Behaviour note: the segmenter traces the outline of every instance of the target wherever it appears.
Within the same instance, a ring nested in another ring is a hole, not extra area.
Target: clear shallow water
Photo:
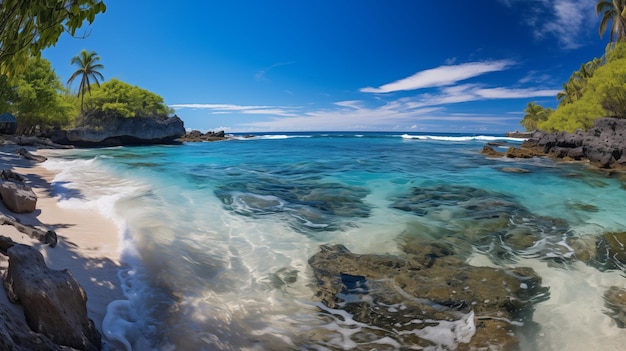
[[[112,349],[153,350],[336,350],[362,348],[352,335],[366,327],[337,311],[329,311],[314,299],[315,280],[306,261],[324,244],[343,244],[354,253],[400,254],[399,239],[408,232],[437,240],[453,233],[480,231],[480,221],[466,219],[462,208],[443,202],[411,212],[399,209],[398,202],[416,189],[436,189],[448,195],[474,189],[508,201],[521,220],[533,220],[525,226],[552,236],[535,250],[509,251],[504,259],[486,247],[477,246],[467,262],[481,266],[529,266],[536,270],[550,289],[550,299],[537,305],[534,317],[541,329],[532,340],[521,341],[523,350],[619,350],[626,340],[626,332],[605,315],[602,295],[610,285],[626,286],[622,271],[601,271],[579,262],[563,265],[545,259],[556,250],[562,256],[558,235],[586,237],[612,231],[624,231],[626,199],[622,181],[590,171],[582,164],[556,164],[546,159],[519,160],[489,159],[478,153],[485,142],[494,140],[519,141],[491,136],[435,135],[376,133],[315,133],[307,134],[275,134],[216,143],[193,143],[177,146],[165,146],[58,151],[43,166],[60,171],[53,185],[61,207],[96,207],[119,224],[123,262],[128,266],[118,274],[127,300],[112,302],[102,327]],[[457,347],[440,331],[434,341],[444,350]],[[398,342],[390,338],[376,341],[381,349],[398,349]],[[565,220],[566,225],[543,224],[539,215]],[[527,169],[530,173],[502,172],[505,167]]]

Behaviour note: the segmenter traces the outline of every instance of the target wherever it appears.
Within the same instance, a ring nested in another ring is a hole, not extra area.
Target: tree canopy
[[[162,97],[149,91],[115,79],[111,79],[92,90],[92,94],[85,99],[85,109],[84,114],[90,119],[94,119],[102,121],[102,119],[124,117],[122,118],[141,117],[167,117],[172,111],[164,102]]]
[[[598,118],[608,116],[622,118],[626,118],[626,42],[620,42],[606,55],[606,63],[598,67],[586,81],[584,88],[580,97],[574,101],[561,105],[550,115],[546,121],[539,122],[538,128],[553,131],[566,130],[571,132],[577,129],[587,129],[593,125],[593,121]]]
[[[15,97],[8,108],[15,114],[18,121],[18,134],[31,134],[38,128],[42,130],[68,125],[73,111],[72,102],[64,98],[63,86],[55,72],[51,67],[50,62],[42,58],[31,57],[27,60],[24,72],[16,78]]]
[[[55,44],[64,31],[74,36],[85,20],[91,24],[94,20],[96,15],[106,11],[106,6],[102,0],[57,0],[53,1],[47,0],[0,0],[0,75],[5,75],[12,79],[18,73],[23,70],[30,56],[38,56],[42,50]]]

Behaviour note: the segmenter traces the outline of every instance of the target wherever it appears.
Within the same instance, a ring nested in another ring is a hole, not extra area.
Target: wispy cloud
[[[255,74],[255,79],[260,80],[267,80],[266,76],[269,71],[278,67],[294,64],[295,62],[296,61],[292,61],[288,62],[279,62],[267,67],[260,70]]]
[[[525,99],[535,97],[555,97],[560,90],[554,89],[532,88],[516,88],[494,87],[490,88],[477,84],[466,84],[450,87],[441,88],[437,93],[422,94],[410,99],[407,105],[413,108],[419,108],[454,104],[475,101],[503,99]]]
[[[556,40],[559,46],[565,49],[575,49],[583,46],[588,37],[589,29],[595,26],[597,19],[595,8],[596,0],[538,0],[533,2],[533,6],[525,15],[526,18],[525,23],[532,28],[534,36],[538,39],[543,40]],[[508,7],[513,7],[518,3],[522,3],[525,1],[517,0],[498,0]]]
[[[175,109],[196,109],[194,110],[202,109],[207,110],[212,114],[221,114],[236,113],[260,115],[292,116],[297,109],[293,107],[277,106],[255,105],[218,104],[206,104],[193,103],[189,104],[173,104],[168,106]]]
[[[439,87],[446,86],[491,72],[495,72],[504,70],[515,64],[512,60],[498,60],[496,61],[474,62],[452,65],[447,65],[418,72],[409,77],[385,84],[377,88],[372,87],[368,87],[360,89],[361,92],[372,93],[388,93],[398,91],[407,91],[425,88]]]

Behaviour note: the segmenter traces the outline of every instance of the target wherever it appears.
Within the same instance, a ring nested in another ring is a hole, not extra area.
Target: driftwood
[[[36,239],[45,244],[47,244],[51,247],[55,247],[58,241],[56,232],[52,230],[45,231],[30,225],[26,225],[21,223],[18,219],[8,216],[4,214],[0,214],[0,225],[11,225],[15,227],[18,231],[28,235],[32,238]]]

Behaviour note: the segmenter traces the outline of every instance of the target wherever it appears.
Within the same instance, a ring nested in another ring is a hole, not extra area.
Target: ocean
[[[44,167],[59,172],[52,185],[60,206],[68,208],[96,208],[119,225],[122,267],[118,275],[125,299],[110,303],[102,326],[109,350],[462,350],[464,339],[447,337],[455,323],[430,320],[424,344],[410,343],[396,329],[382,329],[345,310],[328,308],[315,296],[319,285],[308,261],[324,245],[342,245],[353,253],[403,257],[402,244],[407,237],[465,244],[463,260],[467,265],[499,268],[530,267],[539,275],[550,293],[537,302],[529,320],[510,321],[521,350],[623,350],[626,333],[608,314],[603,295],[610,286],[626,287],[622,268],[577,260],[571,239],[585,240],[626,229],[626,179],[593,170],[584,163],[560,163],[547,158],[520,159],[488,158],[479,152],[488,141],[503,149],[522,141],[497,135],[337,132],[331,133],[277,133],[252,136],[236,135],[229,141],[162,146],[124,147],[49,151]],[[473,213],[467,203],[477,199],[507,203],[497,209],[509,219],[494,232],[492,216]],[[501,242],[503,227],[532,231],[533,245],[515,246]]]

